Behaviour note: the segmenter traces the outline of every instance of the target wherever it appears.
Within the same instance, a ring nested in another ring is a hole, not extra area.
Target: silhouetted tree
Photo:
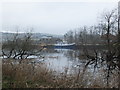
[[[13,33],[13,38],[10,38],[3,42],[2,48],[2,52],[3,58],[5,55],[8,59],[9,58],[17,59],[15,58],[20,59],[24,59],[28,58],[28,56],[34,55],[38,55],[39,51],[43,50],[41,49],[43,48],[39,46],[38,48],[38,46],[33,44],[32,33],[24,33],[24,35],[22,38],[21,35],[22,34],[16,33],[14,35]]]
[[[109,86],[109,80],[110,74],[112,74],[114,70],[118,70],[116,71],[120,72],[120,58],[119,60],[120,56],[120,46],[119,42],[120,44],[119,38],[120,40],[119,32],[120,34],[119,29],[119,23],[118,26],[118,41],[113,43],[110,42],[110,34],[113,33],[113,29],[115,32],[117,25],[117,20],[119,21],[118,17],[117,16],[116,10],[112,10],[111,12],[108,12],[103,15],[103,19],[101,25],[100,23],[101,27],[98,28],[100,29],[105,32],[103,33],[107,35],[106,38],[107,41],[106,44],[105,52],[103,49],[100,53],[102,54],[99,56],[99,52],[95,49],[94,48],[94,53],[93,55],[89,54],[89,50],[86,49],[85,52],[85,54],[89,61],[88,62],[85,66],[86,67],[91,64],[94,64],[94,67],[97,67],[98,66],[98,62],[100,62],[102,66],[102,63],[106,63],[105,66],[106,71],[105,73],[107,81],[107,86]],[[119,88],[120,83],[118,86]]]

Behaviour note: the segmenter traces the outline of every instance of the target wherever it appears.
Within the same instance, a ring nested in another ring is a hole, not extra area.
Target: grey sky
[[[96,23],[101,15],[102,12],[105,11],[113,9],[117,7],[117,3],[109,2],[103,2],[105,3],[99,2],[100,3],[96,2],[58,2],[43,2],[45,3],[39,2],[35,3],[31,2],[31,3],[26,2],[20,3],[3,3],[2,6],[2,21],[3,27],[9,27],[7,28],[3,28],[3,31],[12,31],[14,32],[16,30],[9,28],[17,25],[24,26],[24,27],[28,26],[28,27],[30,26],[34,28],[34,32],[46,33],[55,34],[63,34],[67,31],[73,29],[78,28],[85,25],[89,26],[92,25],[96,24]],[[22,29],[21,32],[23,31]]]

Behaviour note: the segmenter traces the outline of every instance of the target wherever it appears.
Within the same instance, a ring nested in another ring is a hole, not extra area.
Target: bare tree
[[[115,33],[113,32],[117,31],[116,27],[117,21],[117,17],[116,10],[116,9],[109,12],[105,12],[102,17],[102,20],[100,26],[101,24],[101,29],[104,33],[102,34],[106,34],[106,39],[107,43],[106,41],[108,49],[110,50],[110,34]]]
[[[8,39],[4,42],[3,43],[2,48],[2,52],[3,58],[5,55],[8,59],[9,58],[17,59],[15,58],[20,59],[25,59],[29,56],[34,55],[38,55],[39,51],[43,50],[42,49],[39,45],[39,48],[38,46],[33,44],[32,33],[24,33],[24,35],[22,38],[21,35],[22,34],[16,33],[13,35],[13,38]]]
[[[118,76],[119,79],[118,80],[119,84],[118,85],[120,89],[120,3],[119,1],[118,8],[118,37],[117,37],[118,49],[117,47],[118,53],[117,51],[118,55],[118,61],[119,73],[119,78]]]
[[[74,42],[74,38],[73,31],[71,30],[67,32],[64,36],[64,38],[67,42],[68,43],[73,43]]]
[[[117,19],[117,14],[115,10],[110,11],[112,12],[108,12],[103,15],[102,23],[100,25],[102,26],[98,29],[100,29],[105,32],[103,33],[106,34],[106,43],[107,47],[105,48],[106,50],[101,51],[101,56],[99,56],[99,52],[95,50],[94,51],[94,55],[90,55],[88,50],[86,50],[85,54],[87,57],[89,61],[88,62],[85,67],[86,67],[90,64],[94,64],[96,68],[97,66],[97,62],[100,62],[102,64],[104,62],[106,63],[105,68],[106,66],[106,72],[107,86],[109,86],[109,78],[111,73],[112,75],[112,71],[117,70],[119,73],[120,69],[120,66],[119,61],[120,63],[119,59],[120,55],[119,57],[119,49],[120,49],[119,44],[119,40],[120,38],[118,33],[118,41],[116,42],[118,46],[116,46],[119,48],[116,48],[115,44],[114,46],[115,43],[111,43],[110,38],[110,34],[114,32],[112,31],[115,31],[117,26],[117,21],[118,17]],[[119,34],[119,30],[118,28],[118,32]]]

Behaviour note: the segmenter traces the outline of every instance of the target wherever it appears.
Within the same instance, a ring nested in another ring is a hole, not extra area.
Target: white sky
[[[102,12],[116,8],[117,8],[117,1],[113,2],[112,1],[110,2],[98,2],[92,1],[94,2],[3,2],[2,5],[2,23],[3,27],[9,27],[7,28],[3,28],[2,32],[3,31],[10,31],[14,32],[16,30],[9,28],[17,25],[24,26],[30,26],[34,28],[34,32],[46,33],[55,34],[62,34],[66,33],[67,30],[78,28],[85,25],[89,26],[92,25],[96,24],[96,21],[97,23],[99,17],[101,16]],[[23,31],[22,29],[21,32]]]

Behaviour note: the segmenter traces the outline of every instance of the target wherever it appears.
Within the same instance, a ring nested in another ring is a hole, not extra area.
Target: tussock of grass
[[[87,73],[88,74],[79,73],[71,74],[67,74],[67,71],[63,72],[65,73],[58,74],[56,75],[57,72],[54,71],[47,68],[47,65],[41,63],[37,64],[32,63],[32,64],[25,62],[28,60],[23,60],[22,63],[18,64],[13,64],[12,62],[14,61],[10,60],[5,60],[7,61],[4,61],[2,66],[3,72],[2,71],[3,77],[3,82],[2,84],[3,88],[78,88],[91,87],[98,88],[105,87],[104,82],[105,81],[100,80],[99,76],[96,80],[94,80],[92,81],[93,76],[91,74]]]

